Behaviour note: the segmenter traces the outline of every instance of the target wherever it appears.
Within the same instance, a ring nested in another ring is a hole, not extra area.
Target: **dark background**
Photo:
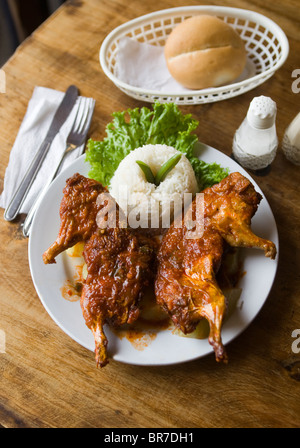
[[[0,0],[0,67],[5,63],[14,52],[18,45],[27,37],[59,7],[63,4],[65,0]]]

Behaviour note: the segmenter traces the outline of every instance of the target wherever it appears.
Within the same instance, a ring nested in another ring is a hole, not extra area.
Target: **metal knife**
[[[4,213],[4,219],[11,222],[17,215],[39,170],[48,152],[52,142],[69,115],[75,103],[78,96],[78,88],[72,84],[67,90],[55,114],[45,138],[38,150],[27,171]]]

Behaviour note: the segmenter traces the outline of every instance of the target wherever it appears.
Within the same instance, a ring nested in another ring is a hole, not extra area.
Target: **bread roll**
[[[229,25],[216,17],[207,15],[198,15],[185,20],[174,28],[169,36],[165,45],[164,52],[168,68],[171,75],[181,84],[185,87],[192,89],[202,89],[210,87],[215,87],[229,83],[236,79],[243,71],[246,61],[246,53],[244,44],[238,33]]]

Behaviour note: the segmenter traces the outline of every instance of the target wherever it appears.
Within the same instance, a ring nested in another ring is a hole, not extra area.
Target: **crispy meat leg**
[[[193,272],[188,272],[193,281],[193,303],[195,307],[195,311],[193,313],[193,321],[199,322],[199,320],[203,317],[207,319],[210,325],[209,343],[213,346],[217,360],[227,362],[227,356],[221,341],[221,331],[222,321],[226,308],[226,303],[225,298],[215,279],[214,272],[214,262],[211,256],[208,255],[199,260],[199,265],[195,265]]]
[[[100,319],[99,321],[95,320],[92,324],[91,329],[92,332],[94,337],[95,343],[95,358],[97,366],[104,367],[108,362],[107,349],[108,341],[106,336],[103,330],[103,323]]]

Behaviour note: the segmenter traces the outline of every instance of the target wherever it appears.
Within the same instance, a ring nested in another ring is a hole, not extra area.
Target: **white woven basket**
[[[289,44],[286,35],[278,25],[268,18],[258,13],[252,11],[228,7],[206,6],[189,6],[163,10],[139,17],[116,28],[106,37],[101,46],[99,56],[102,69],[117,87],[128,95],[142,101],[151,102],[158,100],[162,102],[171,102],[184,105],[191,105],[214,102],[227,99],[241,94],[254,88],[269,79],[274,73],[285,61],[289,52]],[[164,45],[168,36],[174,27],[191,16],[201,14],[208,14],[216,16],[228,23],[239,33],[245,44],[248,58],[254,68],[254,75],[245,80],[221,87],[198,90],[192,90],[187,93],[181,94],[170,92],[151,91],[122,82],[116,75],[116,57],[118,50],[118,44],[121,39],[126,36],[141,42],[145,42],[152,45]]]

